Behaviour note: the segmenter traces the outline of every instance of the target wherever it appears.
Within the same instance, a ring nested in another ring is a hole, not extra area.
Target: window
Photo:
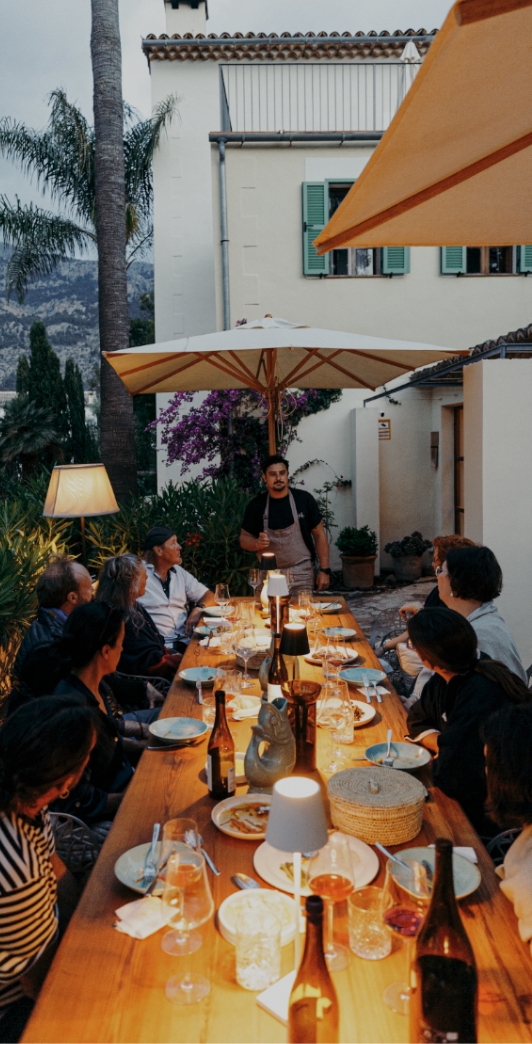
[[[441,274],[469,275],[526,274],[532,270],[532,246],[500,246],[466,247],[454,246],[441,248]]]
[[[346,248],[334,250],[319,258],[312,243],[325,226],[347,194],[353,182],[325,182],[303,182],[303,274],[309,276],[325,276],[352,277],[405,275],[410,269],[410,253],[408,247],[393,247],[372,249]]]

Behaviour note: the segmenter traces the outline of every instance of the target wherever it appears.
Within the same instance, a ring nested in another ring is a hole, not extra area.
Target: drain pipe
[[[223,305],[224,330],[230,330],[230,303],[229,270],[227,212],[226,167],[225,139],[220,139],[218,143],[219,159],[219,178],[220,212],[221,248],[222,258],[222,283]]]

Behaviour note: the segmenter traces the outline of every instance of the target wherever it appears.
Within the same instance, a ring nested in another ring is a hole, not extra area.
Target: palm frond
[[[54,449],[60,449],[61,441],[50,412],[45,407],[37,407],[33,404],[21,398],[16,398],[6,405],[5,415],[0,422],[0,459],[5,463],[10,463],[18,458],[36,457],[45,450]]]
[[[126,199],[134,202],[139,213],[147,218],[151,212],[153,190],[152,185],[152,164],[154,152],[158,146],[162,132],[167,129],[172,119],[179,115],[177,107],[179,100],[176,95],[169,95],[154,110],[149,120],[133,122],[134,111],[128,107],[124,140]]]
[[[8,299],[15,291],[20,303],[26,294],[29,280],[37,276],[50,274],[61,260],[65,260],[78,250],[84,252],[96,235],[89,229],[83,228],[68,219],[31,205],[22,205],[18,197],[14,206],[4,196],[0,196],[0,228],[5,244],[14,249],[6,268],[6,295]]]

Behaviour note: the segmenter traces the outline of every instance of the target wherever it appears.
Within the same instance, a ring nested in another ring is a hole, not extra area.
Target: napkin
[[[467,859],[474,864],[478,863],[478,859],[475,851],[472,847],[464,846],[453,846],[453,852]],[[427,847],[434,848],[436,845],[432,844]]]
[[[160,899],[152,896],[147,896],[118,908],[115,912],[118,919],[114,926],[117,931],[136,939],[144,939],[166,925],[167,921],[164,912],[163,904]]]
[[[286,1025],[288,1024],[288,1009],[290,996],[295,977],[295,971],[292,971],[255,997],[257,1004]]]

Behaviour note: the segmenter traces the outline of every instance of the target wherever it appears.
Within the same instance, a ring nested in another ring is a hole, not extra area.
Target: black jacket
[[[127,674],[145,675],[149,669],[160,663],[165,654],[165,647],[164,640],[158,631],[150,615],[140,603],[136,602],[126,621],[123,648],[117,671]]]
[[[49,644],[62,636],[65,623],[64,619],[53,609],[46,610],[39,607],[37,615],[25,635],[14,663],[14,676],[18,676],[24,660],[31,651],[38,646],[45,644]]]
[[[439,731],[438,743],[439,753],[432,766],[433,781],[444,793],[458,801],[479,834],[492,837],[499,829],[483,814],[487,795],[483,742],[481,733],[483,722],[506,702],[507,697],[499,685],[472,671],[465,675],[456,676],[447,683],[437,673],[428,681],[419,700],[411,708],[408,715],[409,738],[415,739],[428,730],[435,729]]]

